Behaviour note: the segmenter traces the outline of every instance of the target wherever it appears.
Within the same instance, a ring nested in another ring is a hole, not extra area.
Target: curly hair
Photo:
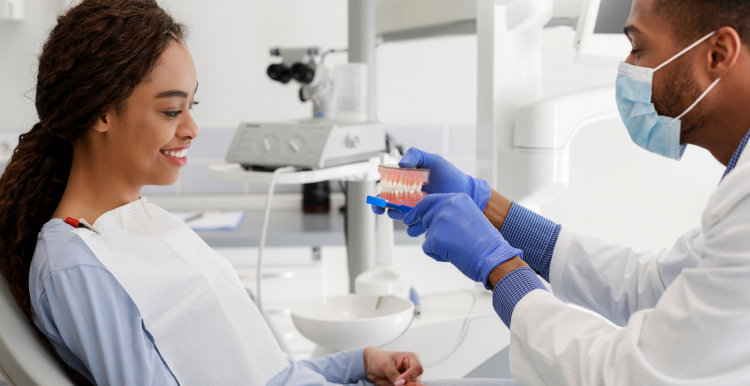
[[[29,271],[41,227],[50,220],[60,201],[66,186],[71,168],[74,142],[93,128],[98,119],[109,113],[121,113],[127,100],[139,84],[146,81],[161,55],[171,43],[185,41],[186,28],[178,23],[153,0],[85,0],[60,16],[43,47],[38,66],[35,105],[40,122],[28,132],[20,135],[18,144],[0,180],[0,252],[0,272],[6,279],[19,307],[33,323],[29,286]],[[55,352],[70,372],[71,378],[76,384],[88,384],[87,380],[65,363]],[[47,347],[55,351],[48,340],[42,336]]]
[[[674,29],[676,37],[683,45],[688,45],[709,33],[723,27],[731,27],[737,31],[744,45],[750,45],[750,3],[746,0],[655,0],[654,5],[654,10],[656,14],[666,19]]]

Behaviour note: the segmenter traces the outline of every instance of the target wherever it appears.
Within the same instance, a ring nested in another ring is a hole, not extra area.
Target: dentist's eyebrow
[[[159,93],[156,95],[156,99],[167,98],[177,97],[180,98],[187,98],[188,94],[184,91],[180,90],[167,90],[169,91],[164,91]],[[198,86],[196,84],[196,88],[194,93],[197,92]]]
[[[636,34],[640,34],[641,32],[642,31],[635,26],[633,25],[627,25],[623,30],[625,35],[630,39],[634,33]]]

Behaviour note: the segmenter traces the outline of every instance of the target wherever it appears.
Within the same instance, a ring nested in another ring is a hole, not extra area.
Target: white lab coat
[[[702,227],[681,237],[671,249],[656,253],[610,244],[562,229],[551,261],[550,280],[554,295],[542,290],[532,291],[518,303],[512,316],[511,327],[510,363],[513,376],[521,385],[750,385],[750,148],[742,156],[737,166],[722,182],[710,200],[702,219]],[[583,306],[608,318],[612,323],[590,313],[569,306],[566,302]]]

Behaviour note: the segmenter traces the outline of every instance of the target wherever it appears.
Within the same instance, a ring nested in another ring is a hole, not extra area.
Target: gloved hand
[[[438,155],[424,152],[416,148],[410,148],[399,162],[399,166],[405,168],[423,168],[430,169],[430,182],[421,189],[428,194],[443,193],[464,193],[471,197],[480,211],[484,211],[491,194],[490,187],[486,181],[470,177],[462,172],[442,157]],[[388,210],[388,216],[395,220],[404,220],[404,214],[395,210]],[[407,231],[413,238],[425,232],[419,226]],[[373,207],[373,211],[377,214],[383,214],[385,210],[381,208]]]
[[[491,271],[502,263],[516,256],[522,257],[522,251],[510,246],[497,229],[491,224],[469,196],[464,194],[433,194],[425,197],[405,216],[404,221],[407,225],[421,224],[426,230],[426,236],[422,250],[428,255],[438,261],[448,261],[457,267],[464,275],[477,282],[483,283],[488,290],[487,280]]]

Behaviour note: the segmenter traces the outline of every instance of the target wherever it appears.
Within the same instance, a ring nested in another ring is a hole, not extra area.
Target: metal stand
[[[370,206],[366,204],[366,195],[375,195],[375,183],[371,181],[349,181],[347,185],[347,246],[350,293],[355,293],[354,285],[356,277],[360,274],[373,268],[375,259],[376,245],[375,239],[376,233],[376,218]]]
[[[376,218],[370,207],[366,202],[366,195],[375,195],[375,184],[371,181],[348,182],[347,193],[347,241],[350,289],[350,293],[355,293],[354,286],[356,276],[374,267],[376,245]],[[368,70],[368,121],[377,122],[376,78],[376,33],[375,24],[376,4],[375,0],[348,0],[348,54],[350,63],[366,63]]]
[[[348,54],[350,63],[362,63],[367,64],[368,72],[368,121],[373,122],[377,122],[376,78],[377,80],[376,65],[376,39],[375,16],[376,13],[375,0],[348,0]]]
[[[366,195],[376,195],[376,181],[380,178],[376,168],[382,160],[379,156],[367,162],[356,163],[329,168],[280,174],[276,183],[279,185],[308,183],[331,180],[347,180],[347,245],[350,285],[350,292],[354,294],[354,281],[358,275],[373,268],[375,262],[377,229],[376,224],[376,216],[366,202]],[[272,172],[246,171],[237,164],[215,164],[209,166],[210,175],[217,179],[267,184],[271,182]]]

